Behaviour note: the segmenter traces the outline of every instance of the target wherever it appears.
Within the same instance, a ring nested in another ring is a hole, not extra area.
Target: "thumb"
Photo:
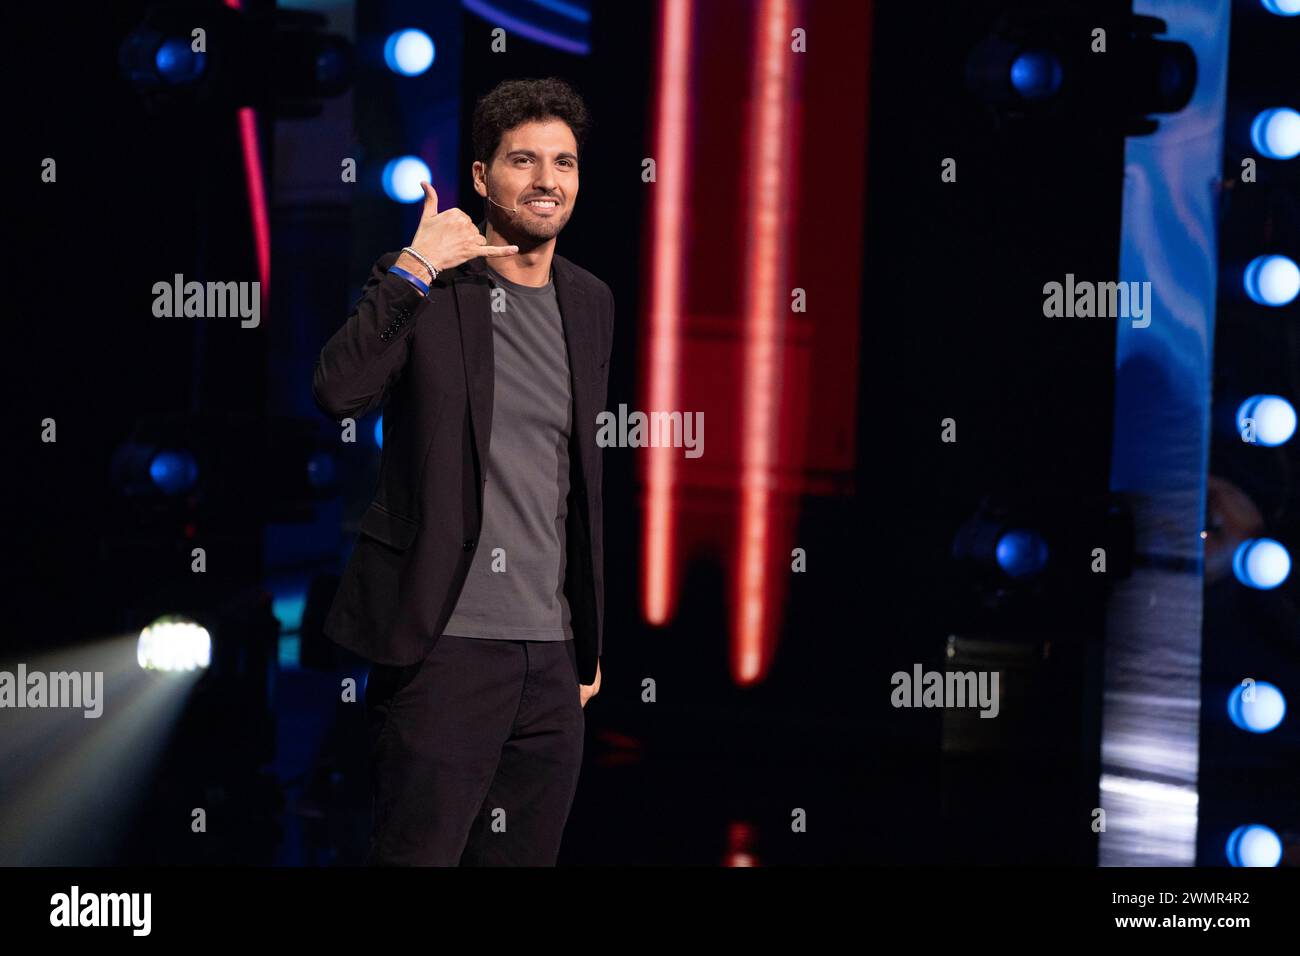
[[[420,182],[425,195],[424,208],[421,216],[428,217],[438,213],[438,199],[436,191],[429,182]]]

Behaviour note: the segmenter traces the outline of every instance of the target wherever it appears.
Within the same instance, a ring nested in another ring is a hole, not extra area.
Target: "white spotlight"
[[[207,668],[211,660],[211,639],[208,631],[194,621],[179,615],[166,615],[157,619],[141,631],[137,645],[137,663],[144,669],[176,672]]]

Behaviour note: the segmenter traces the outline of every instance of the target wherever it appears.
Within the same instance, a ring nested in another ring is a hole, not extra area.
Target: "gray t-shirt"
[[[443,633],[456,636],[488,639],[556,641],[573,639],[568,603],[564,595],[566,502],[570,487],[568,446],[572,424],[570,375],[565,338],[553,280],[541,287],[522,286],[499,275],[489,267],[487,273],[494,286],[493,299],[503,294],[504,312],[493,312],[494,388],[492,426],[483,503],[483,522],[478,544],[463,590]]]

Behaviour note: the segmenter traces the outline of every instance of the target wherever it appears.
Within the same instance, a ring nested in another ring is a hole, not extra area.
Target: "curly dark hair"
[[[489,164],[499,145],[504,132],[526,122],[554,117],[564,121],[572,131],[578,146],[579,158],[592,121],[583,99],[570,84],[558,78],[503,80],[476,102],[472,120],[472,143],[475,160]]]

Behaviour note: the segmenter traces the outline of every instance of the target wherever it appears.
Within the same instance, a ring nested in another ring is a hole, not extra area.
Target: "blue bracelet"
[[[395,265],[390,267],[387,271],[401,276],[421,291],[422,294],[427,295],[429,291],[429,285],[407,270],[400,268]]]

